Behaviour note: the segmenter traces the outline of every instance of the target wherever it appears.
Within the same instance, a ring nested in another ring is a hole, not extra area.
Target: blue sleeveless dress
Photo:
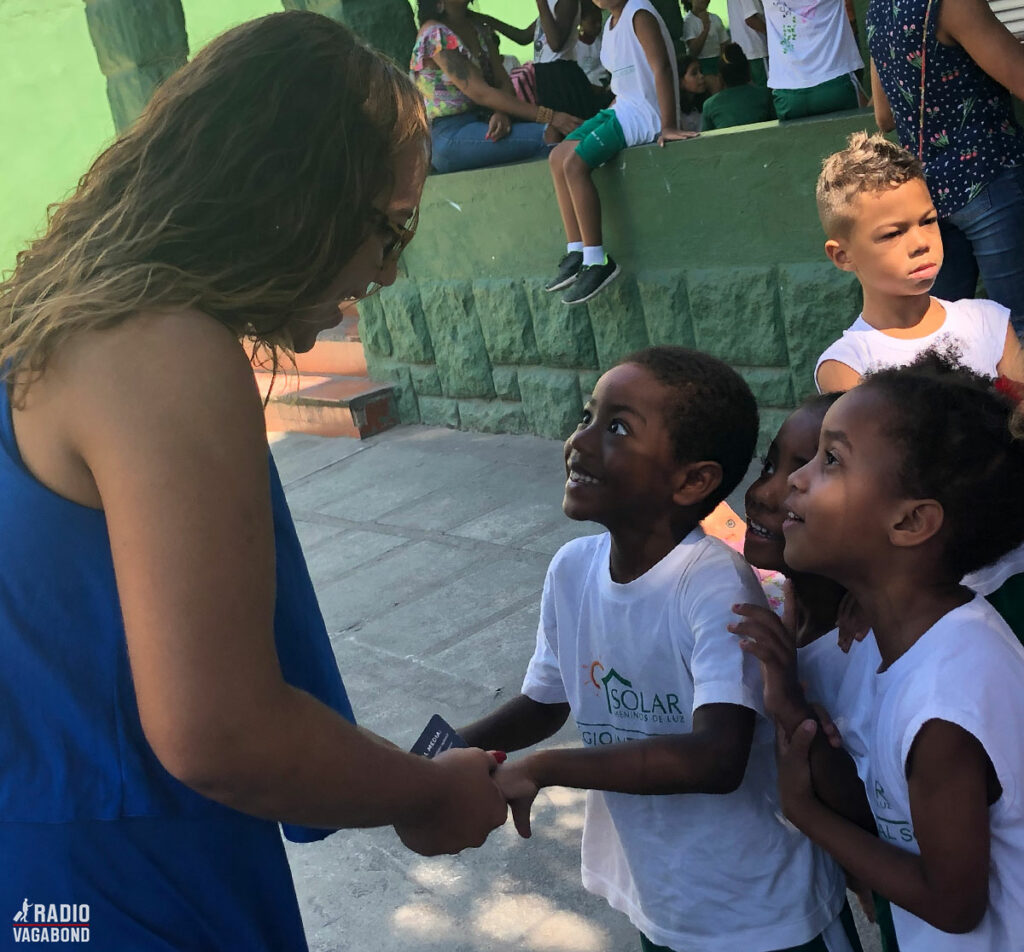
[[[278,824],[241,814],[193,792],[165,771],[144,738],[134,695],[104,513],[68,501],[45,488],[26,470],[15,442],[7,387],[0,382],[0,888],[0,916],[9,914],[8,923],[36,904],[89,904],[90,945],[108,950],[303,950],[306,942]],[[284,678],[353,719],[273,459],[269,460],[276,552],[275,639]],[[287,827],[288,838],[308,842],[333,831]],[[0,933],[0,949],[14,944],[6,926]]]

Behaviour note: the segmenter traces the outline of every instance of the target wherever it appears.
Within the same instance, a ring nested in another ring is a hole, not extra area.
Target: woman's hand
[[[856,598],[851,593],[847,592],[840,602],[837,621],[838,631],[838,646],[843,652],[848,653],[854,641],[862,641],[870,631],[870,627],[864,618]]]
[[[489,121],[488,128],[485,138],[492,141],[498,141],[504,138],[509,134],[511,127],[511,119],[507,114],[500,112],[493,112]]]
[[[788,736],[799,723],[811,714],[797,675],[796,643],[794,631],[767,607],[750,604],[733,605],[733,611],[742,618],[728,626],[729,630],[741,637],[740,645],[743,650],[753,655],[760,661],[764,687],[764,701],[766,713],[775,718]]]
[[[509,805],[517,831],[524,838],[528,838],[532,835],[530,821],[533,803],[541,787],[530,774],[531,757],[527,756],[518,760],[501,765],[495,773],[494,779]]]
[[[567,135],[572,132],[582,124],[582,120],[575,116],[562,112],[555,111],[549,124],[564,135]]]
[[[442,772],[436,795],[427,799],[423,808],[411,819],[395,824],[395,829],[403,843],[411,850],[425,856],[458,853],[465,848],[482,846],[491,831],[507,820],[507,804],[492,775],[497,764],[495,757],[477,748],[449,750],[437,756],[431,764]]]
[[[694,138],[699,136],[698,132],[684,130],[677,128],[663,128],[660,133],[657,140],[659,147],[663,147],[668,141],[676,141]]]

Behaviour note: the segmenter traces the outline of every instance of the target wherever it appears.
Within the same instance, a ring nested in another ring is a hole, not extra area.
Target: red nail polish
[[[490,751],[491,756],[494,758],[498,765],[503,764],[507,759],[507,753],[499,750]]]

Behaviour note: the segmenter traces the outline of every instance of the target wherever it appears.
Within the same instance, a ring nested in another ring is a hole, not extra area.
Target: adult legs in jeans
[[[446,173],[498,165],[546,156],[550,150],[550,145],[544,142],[544,124],[528,122],[513,122],[508,136],[496,141],[485,139],[489,123],[479,119],[473,114],[436,118],[432,124],[432,165],[437,172]]]
[[[1013,325],[1019,337],[1024,335],[1024,166],[1006,169],[969,203],[940,223],[944,246],[944,264],[932,290],[932,295],[949,300],[974,297],[979,271],[988,297],[1010,308]]]

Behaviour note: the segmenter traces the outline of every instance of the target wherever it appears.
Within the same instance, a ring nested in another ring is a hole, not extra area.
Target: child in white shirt
[[[796,571],[825,575],[850,590],[873,633],[880,663],[863,723],[867,728],[866,787],[879,836],[870,835],[833,808],[826,793],[832,782],[812,714],[783,690],[766,690],[780,733],[780,790],[786,815],[858,879],[890,900],[901,952],[996,952],[1024,947],[1024,769],[1019,741],[1024,732],[1024,649],[992,606],[959,583],[963,576],[997,560],[1024,540],[1024,443],[1017,435],[1019,409],[990,382],[931,352],[910,366],[879,371],[835,402],[825,415],[816,457],[790,475],[784,527],[786,563]],[[758,643],[754,653],[771,666],[771,642],[750,622],[761,608],[753,608],[733,629]]]
[[[592,179],[592,172],[629,146],[688,138],[696,134],[678,128],[678,74],[672,41],[664,22],[649,0],[594,0],[595,5],[609,12],[602,37],[601,62],[610,72],[613,103],[575,129],[550,153],[549,164],[568,246],[554,277],[544,287],[551,292],[565,289],[564,304],[581,304],[600,292],[621,273],[618,264],[604,252],[602,233],[600,197]]]
[[[1009,321],[1009,311],[997,303],[985,300],[943,301],[928,295],[942,265],[943,249],[935,212],[918,158],[879,135],[852,134],[847,148],[826,158],[816,188],[818,211],[826,234],[825,253],[838,268],[856,274],[863,291],[863,312],[849,329],[818,358],[814,379],[820,392],[845,390],[857,384],[864,373],[881,367],[910,363],[917,355],[937,345],[952,345],[964,365],[985,376],[1003,375],[1024,381],[1021,347]]]
[[[565,450],[567,479],[563,508],[570,518],[600,522],[608,532],[567,543],[551,562],[545,583],[536,648],[520,696],[460,732],[469,743],[487,748],[521,749],[553,735],[571,713],[583,739],[583,749],[542,750],[501,766],[494,778],[509,799],[519,832],[529,836],[531,804],[542,787],[561,784],[589,790],[582,849],[583,885],[626,913],[641,931],[643,949],[765,952],[798,946],[833,951],[851,948],[838,916],[845,900],[839,871],[778,819],[770,730],[759,717],[761,680],[727,628],[734,602],[763,598],[753,572],[737,553],[702,531],[698,522],[735,487],[749,463],[757,432],[757,410],[748,387],[730,367],[704,354],[665,346],[636,353],[601,377]]]
[[[709,11],[709,0],[683,0],[683,5],[687,12],[683,22],[683,39],[690,55],[697,58],[705,76],[708,91],[711,95],[720,91],[723,87],[720,76],[718,60],[722,47],[730,41],[729,32],[719,16]]]

